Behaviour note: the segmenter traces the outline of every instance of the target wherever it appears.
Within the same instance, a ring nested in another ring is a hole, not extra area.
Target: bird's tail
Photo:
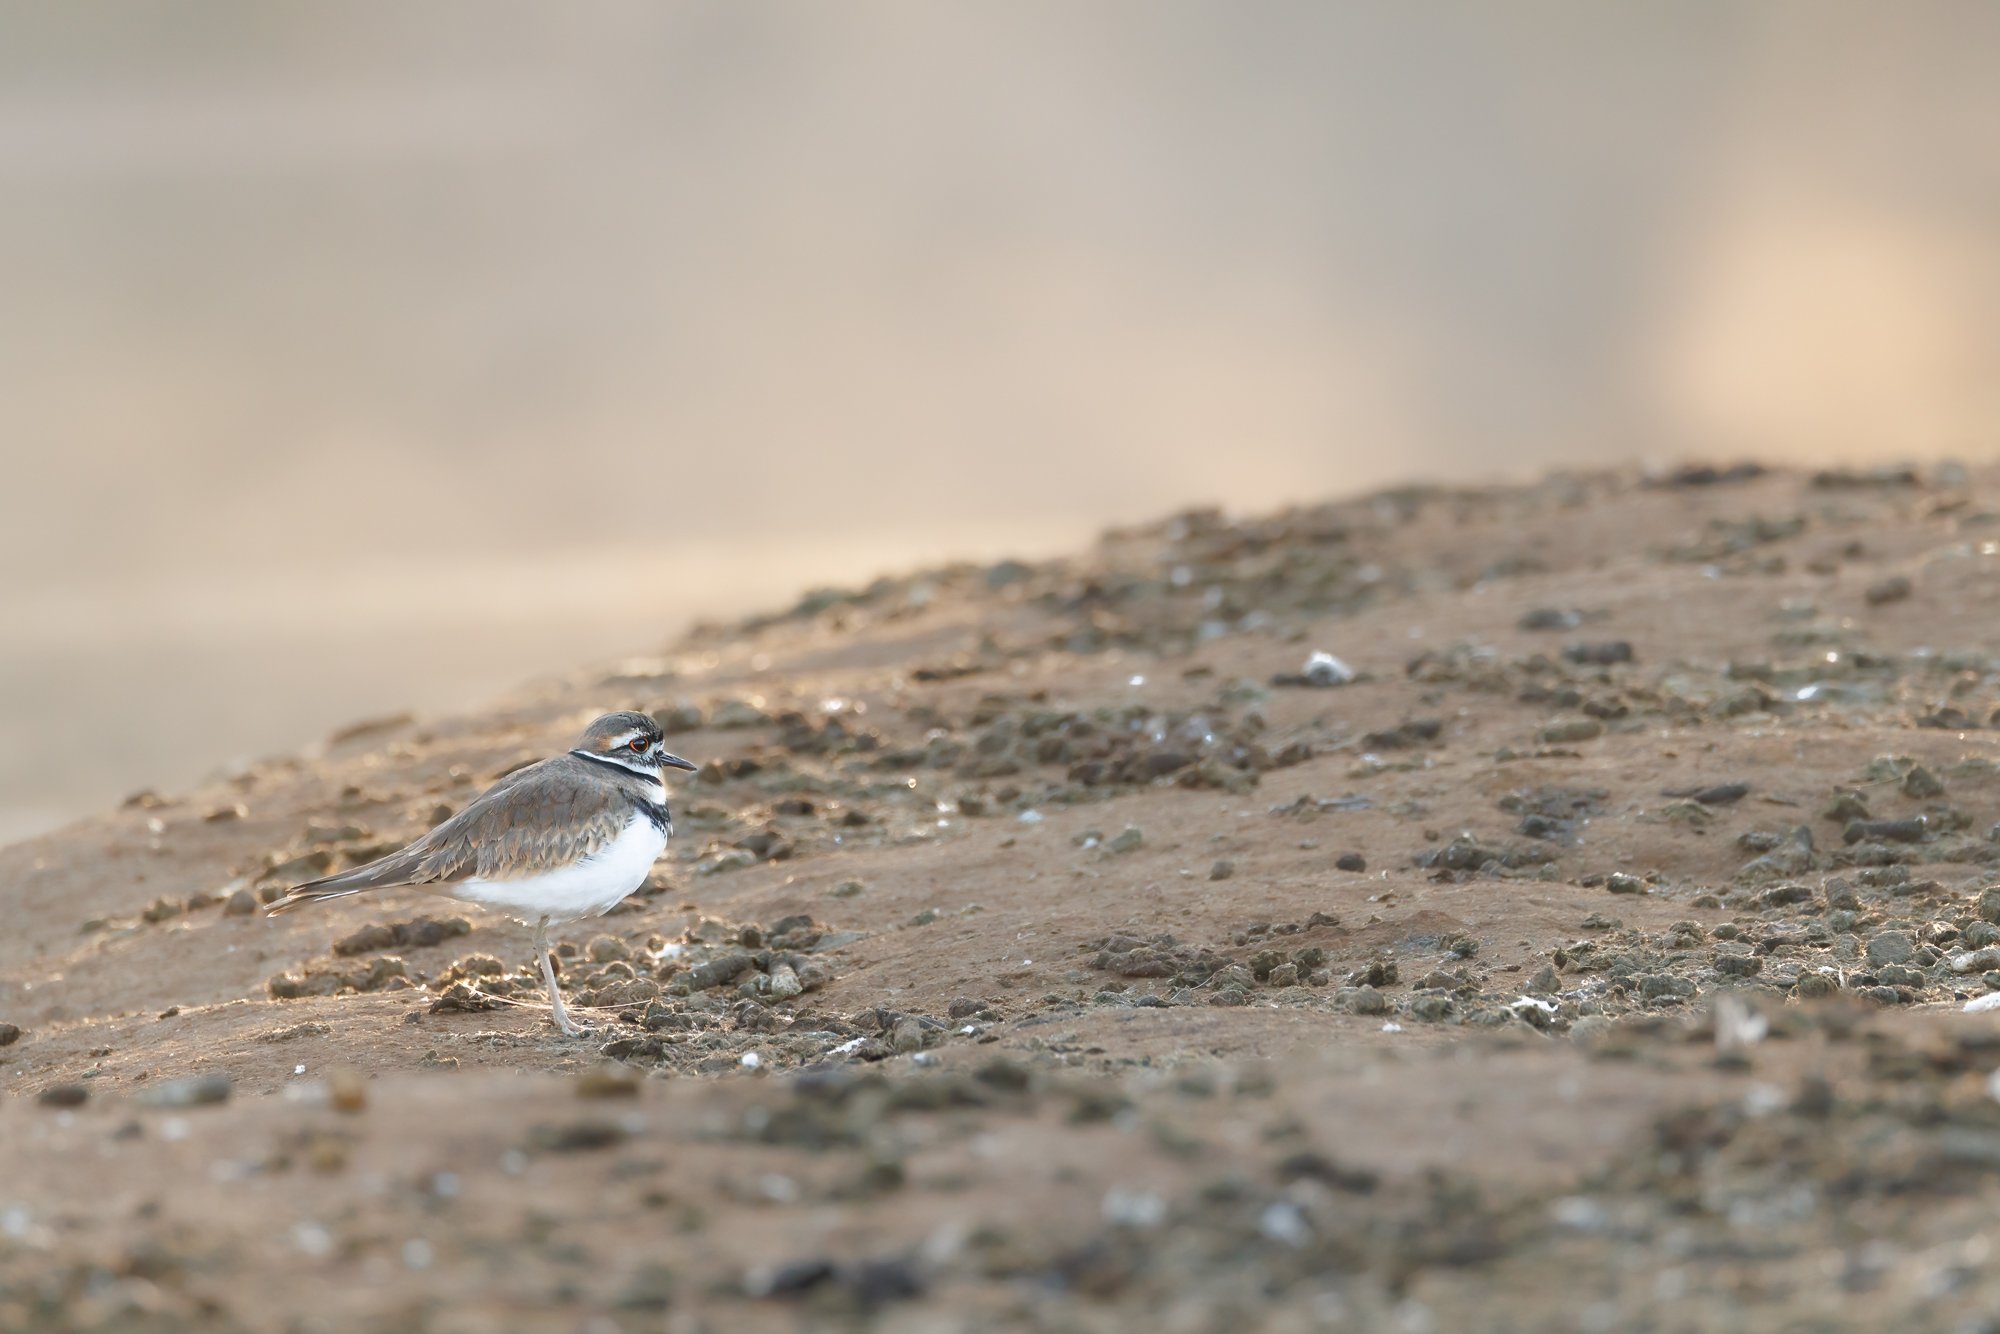
[[[300,884],[290,889],[286,896],[266,909],[266,915],[276,915],[310,903],[351,895],[373,889],[395,887],[410,884],[414,875],[413,848],[400,851],[337,874]]]
[[[275,916],[309,904],[364,892],[370,885],[347,888],[335,888],[308,886],[301,886],[291,890],[285,897],[269,905],[265,911],[267,916]]]

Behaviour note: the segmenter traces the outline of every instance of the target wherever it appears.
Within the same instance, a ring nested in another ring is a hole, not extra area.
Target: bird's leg
[[[554,1021],[564,1035],[570,1037],[580,1037],[582,1032],[569,1019],[551,960],[547,933],[548,919],[544,917],[538,920],[535,930],[534,944],[552,1004]]]

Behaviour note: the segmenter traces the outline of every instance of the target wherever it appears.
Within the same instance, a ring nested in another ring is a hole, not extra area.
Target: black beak
[[[670,753],[662,752],[659,758],[660,764],[665,767],[675,768],[692,773],[698,771],[698,765],[686,759]]]

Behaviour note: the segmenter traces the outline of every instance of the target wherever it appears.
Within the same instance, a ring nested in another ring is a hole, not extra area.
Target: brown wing
[[[634,814],[630,797],[615,785],[588,781],[573,757],[559,755],[506,776],[466,808],[402,850],[342,873],[299,885],[273,911],[318,899],[378,888],[454,883],[470,879],[517,879],[558,868],[602,850],[623,831]]]
[[[518,879],[561,867],[602,850],[623,832],[635,814],[629,796],[616,785],[581,780],[574,767],[580,762],[565,756],[518,772],[411,846],[410,852],[419,853],[414,883],[447,883],[476,877],[497,880]]]

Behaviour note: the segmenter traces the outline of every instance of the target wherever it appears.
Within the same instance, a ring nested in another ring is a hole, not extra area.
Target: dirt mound
[[[2000,991],[2000,770],[1985,732],[2000,721],[2000,629],[1976,611],[2000,595],[2000,477],[1707,468],[1489,489],[1414,488],[1247,521],[1201,511],[1123,533],[1069,561],[952,568],[809,595],[787,613],[700,631],[654,660],[537,689],[476,716],[357,730],[206,792],[160,796],[0,854],[12,915],[0,962],[0,1329],[789,1328],[818,1324],[1004,1328],[1970,1326],[1997,1301],[1982,1221],[2000,1200],[2000,1042],[1980,1008]],[[703,770],[674,793],[677,836],[646,889],[557,951],[590,1037],[567,1042],[551,1029],[523,928],[409,892],[343,900],[273,920],[254,911],[293,880],[360,863],[419,833],[600,710],[652,710]]]

